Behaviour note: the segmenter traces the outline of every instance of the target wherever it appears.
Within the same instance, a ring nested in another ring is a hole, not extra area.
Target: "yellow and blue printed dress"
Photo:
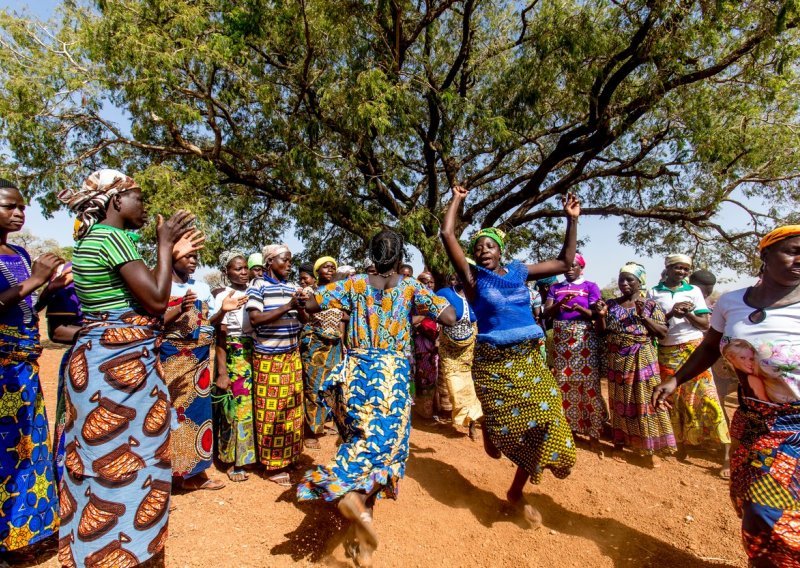
[[[403,278],[395,287],[385,290],[372,288],[366,275],[356,275],[320,289],[315,298],[323,310],[337,308],[350,313],[348,332],[350,349],[338,367],[328,374],[320,389],[321,401],[330,408],[343,441],[332,463],[309,470],[298,488],[298,500],[309,500],[321,497],[329,502],[351,491],[376,492],[379,497],[396,498],[398,483],[404,474],[408,451],[411,400],[409,394],[410,365],[404,351],[410,339],[410,311],[435,318],[450,304],[411,278]]]

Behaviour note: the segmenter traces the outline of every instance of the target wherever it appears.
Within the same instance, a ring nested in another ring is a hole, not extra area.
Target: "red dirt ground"
[[[504,496],[515,469],[509,460],[491,460],[480,445],[451,427],[416,419],[411,436],[411,454],[398,501],[380,501],[374,515],[381,540],[374,558],[375,566],[427,567],[432,566],[548,566],[637,567],[678,566],[685,568],[747,565],[739,540],[739,522],[729,502],[727,482],[717,477],[719,456],[712,452],[692,454],[686,465],[671,459],[655,470],[646,469],[633,457],[625,464],[579,449],[577,466],[569,478],[561,482],[548,473],[540,486],[526,489],[543,514],[545,527],[533,532],[522,528],[505,512]],[[286,490],[254,474],[244,483],[230,483],[221,491],[200,491],[172,496],[175,509],[170,515],[167,563],[168,568],[211,566],[229,567],[352,566],[341,545],[342,520],[331,503],[297,503],[293,490]],[[41,357],[41,374],[51,421],[54,413],[57,369],[63,351],[50,347]],[[303,466],[326,461],[334,452],[334,436],[324,437],[321,450],[305,452]],[[228,481],[223,471],[211,468],[212,478]],[[51,558],[37,566],[57,567],[57,559]],[[296,472],[292,480],[297,481],[303,472]],[[733,401],[726,400],[729,412]]]

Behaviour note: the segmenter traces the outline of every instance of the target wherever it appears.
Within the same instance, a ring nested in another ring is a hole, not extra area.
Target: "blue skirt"
[[[403,353],[376,349],[353,349],[348,352],[341,364],[326,377],[320,390],[320,398],[331,411],[343,442],[339,447],[331,464],[317,467],[307,472],[297,489],[298,500],[309,500],[321,497],[328,501],[333,501],[351,491],[375,492],[378,497],[396,498],[399,481],[404,476],[408,452],[408,441],[411,427],[409,386],[410,368],[408,360]]]
[[[33,350],[18,350],[5,341],[0,340],[3,344],[0,354],[0,552],[16,550],[36,543],[52,535],[57,531],[59,522],[57,509],[58,503],[54,481],[53,460],[48,424],[39,378],[38,355],[38,340]]]
[[[69,361],[67,373],[64,474],[59,489],[62,525],[59,535],[59,559],[64,566],[104,565],[126,567],[142,563],[163,549],[167,534],[167,522],[171,489],[170,430],[171,415],[166,385],[155,369],[156,332],[161,320],[124,309],[87,317]]]

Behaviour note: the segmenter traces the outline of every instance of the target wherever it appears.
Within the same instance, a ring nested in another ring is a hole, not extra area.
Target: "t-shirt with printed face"
[[[744,396],[775,403],[786,403],[800,401],[800,303],[766,310],[766,317],[759,323],[752,323],[748,318],[757,308],[747,304],[745,300],[746,289],[740,289],[723,294],[716,303],[711,319],[711,327],[722,334],[720,348],[722,355],[736,371]]]

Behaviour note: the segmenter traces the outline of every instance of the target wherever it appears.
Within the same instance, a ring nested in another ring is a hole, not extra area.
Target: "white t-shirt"
[[[649,290],[648,297],[656,301],[666,314],[671,311],[674,305],[679,302],[688,301],[694,304],[693,314],[701,315],[710,313],[701,291],[695,286],[683,282],[675,289],[668,288],[662,283]],[[667,322],[668,328],[668,335],[658,342],[664,345],[676,345],[703,338],[704,332],[693,326],[686,317],[673,317]]]
[[[208,314],[209,320],[218,310],[218,304],[216,303],[209,286],[205,282],[199,281],[189,278],[188,283],[172,282],[170,296],[173,297],[184,297],[189,290],[190,290],[197,296],[198,300],[207,304],[209,312]],[[211,333],[215,332],[213,326],[201,326],[202,332]]]
[[[227,335],[233,337],[251,336],[252,328],[249,317],[244,305],[237,310],[227,312],[223,317],[221,324],[227,326]],[[231,290],[234,290],[233,298],[238,299],[238,298],[247,297],[246,291],[239,291],[227,286],[224,291],[218,293],[215,299],[216,305],[221,306],[223,301]]]
[[[747,288],[724,293],[716,303],[711,319],[711,327],[723,334],[720,346],[722,354],[736,371],[746,396],[777,403],[800,401],[800,303],[766,310],[766,316],[762,322],[756,324],[749,321],[748,316],[758,309],[745,304],[744,298]]]

